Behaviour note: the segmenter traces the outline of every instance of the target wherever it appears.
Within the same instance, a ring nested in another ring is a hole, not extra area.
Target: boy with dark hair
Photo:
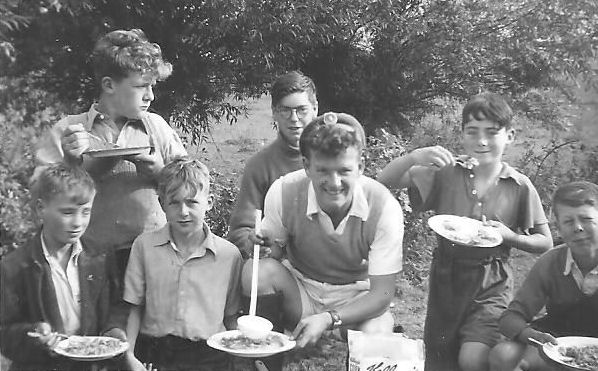
[[[312,80],[298,71],[293,71],[278,77],[270,89],[272,114],[278,131],[278,136],[275,141],[248,159],[244,171],[236,204],[230,218],[228,239],[238,247],[246,257],[251,250],[253,243],[249,237],[254,232],[254,210],[263,210],[264,199],[267,191],[273,182],[281,176],[302,168],[302,158],[299,149],[299,138],[304,127],[317,115],[318,105],[316,94],[316,88]]]
[[[535,263],[515,297],[501,317],[499,324],[501,332],[511,341],[499,344],[492,350],[490,357],[492,371],[507,370],[541,370],[552,369],[540,357],[536,346],[530,345],[529,339],[534,339],[543,343],[555,343],[555,337],[568,336],[581,336],[598,337],[598,322],[595,317],[598,312],[598,185],[588,182],[580,181],[566,184],[558,188],[553,197],[552,207],[557,223],[557,227],[564,243],[541,256]],[[543,307],[547,308],[545,316],[537,320],[533,320]]]
[[[257,310],[258,314],[271,320],[279,331],[284,323],[291,329],[299,347],[315,344],[325,331],[334,328],[357,328],[364,331],[392,333],[394,322],[388,306],[394,296],[396,275],[402,268],[402,211],[399,203],[386,188],[374,180],[363,176],[362,150],[365,144],[363,128],[355,118],[347,114],[329,112],[311,122],[302,132],[300,142],[304,169],[287,174],[274,182],[266,195],[262,233],[255,241],[263,245],[264,259],[260,259]],[[244,294],[249,296],[252,264],[250,259],[244,266],[242,279]],[[265,359],[269,371],[281,370],[282,359]],[[260,304],[263,296],[278,296],[281,300]],[[286,245],[286,256],[284,260],[280,244]]]
[[[57,356],[52,350],[59,340],[56,332],[68,335],[107,335],[126,341],[124,330],[126,315],[126,307],[121,299],[122,292],[115,272],[111,254],[99,251],[80,239],[88,224],[95,191],[93,180],[83,169],[57,164],[45,168],[36,179],[32,191],[34,208],[42,223],[41,229],[28,243],[4,257],[0,264],[1,283],[0,296],[0,347],[3,355],[12,360],[11,369],[80,370],[88,368],[89,363],[79,363]],[[28,332],[37,332],[38,337],[28,336]]]
[[[394,160],[384,168],[378,180],[390,187],[409,187],[411,204],[419,210],[433,210],[438,214],[449,214],[481,220],[486,218],[489,224],[497,228],[504,241],[499,247],[482,249],[456,244],[439,236],[431,267],[429,295],[424,336],[426,355],[426,370],[471,370],[482,371],[488,369],[488,353],[500,338],[498,319],[512,297],[512,273],[509,261],[510,249],[514,248],[533,253],[542,253],[552,246],[551,235],[538,193],[528,178],[502,161],[504,150],[514,140],[515,132],[511,125],[513,113],[506,101],[499,94],[485,93],[471,98],[464,108],[462,118],[462,143],[465,154],[477,160],[477,166],[462,165],[450,151],[440,146],[415,149],[405,156]]]
[[[182,370],[219,371],[230,370],[232,365],[227,354],[210,348],[205,342],[212,334],[235,328],[240,304],[240,279],[242,260],[239,250],[229,242],[212,234],[204,219],[213,202],[213,197],[209,192],[209,172],[206,166],[197,160],[186,158],[177,158],[163,168],[158,178],[158,194],[167,219],[166,225],[157,230],[142,234],[134,241],[125,277],[125,300],[133,305],[127,324],[127,333],[130,339],[130,354],[134,351],[137,358],[162,370]]]
[[[98,40],[90,57],[99,89],[99,98],[86,113],[71,115],[59,121],[42,140],[36,157],[40,165],[62,162],[82,165],[96,181],[98,193],[93,206],[93,213],[86,235],[87,240],[115,251],[120,275],[123,275],[132,241],[142,232],[154,229],[164,224],[165,218],[159,204],[155,188],[156,176],[165,163],[178,156],[187,154],[177,134],[159,115],[147,111],[154,98],[153,89],[155,83],[168,77],[173,67],[162,59],[161,50],[157,44],[149,42],[142,30],[114,30]],[[152,148],[135,155],[96,158],[85,154],[90,149],[110,148],[116,144],[119,148],[148,146]]]

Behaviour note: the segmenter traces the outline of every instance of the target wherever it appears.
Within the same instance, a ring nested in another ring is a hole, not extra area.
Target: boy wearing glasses
[[[278,136],[276,140],[253,156],[248,160],[244,170],[236,205],[231,215],[228,239],[238,247],[245,257],[252,250],[253,242],[248,238],[255,228],[254,211],[263,209],[265,195],[272,183],[281,176],[302,168],[302,159],[299,149],[299,138],[304,127],[317,116],[318,104],[316,94],[316,87],[310,78],[297,71],[293,71],[278,77],[272,86],[270,92],[272,99],[271,109],[278,132]]]
[[[347,114],[329,112],[309,123],[301,134],[300,145],[304,169],[287,174],[274,182],[266,194],[262,233],[253,240],[263,246],[259,267],[257,313],[280,325],[282,321],[293,333],[299,347],[315,344],[326,330],[337,328],[353,328],[368,332],[392,332],[394,320],[388,309],[395,290],[395,276],[402,268],[402,254],[403,218],[401,206],[388,189],[373,179],[363,176],[362,150],[365,142],[363,128],[355,118]],[[250,294],[252,264],[250,259],[244,266],[242,277],[244,295]],[[283,295],[278,308],[264,307],[261,297],[274,294]],[[282,360],[264,359],[269,371],[281,370]],[[282,259],[282,244],[286,248],[286,258]]]

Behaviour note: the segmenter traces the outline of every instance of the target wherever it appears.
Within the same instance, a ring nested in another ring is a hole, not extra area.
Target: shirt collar
[[[567,249],[565,261],[565,266],[563,271],[563,275],[566,276],[570,274],[575,270],[579,271],[581,275],[581,271],[573,258],[571,250],[568,246],[566,249]],[[594,267],[591,272],[596,272],[598,271],[598,267]]]
[[[98,111],[97,108],[97,102],[96,102],[91,105],[91,106],[88,112],[87,113],[87,119],[85,123],[83,123],[84,127],[87,131],[90,131],[97,117],[101,120],[105,120],[104,119],[109,117],[109,116],[105,114]],[[138,122],[142,122],[142,120],[140,119],[128,119],[127,122],[129,123]]]
[[[176,250],[175,244],[170,232],[170,228],[168,223],[160,229],[154,231],[154,246],[167,246],[175,250]],[[204,222],[202,227],[205,234],[205,238],[201,246],[205,247],[206,250],[210,250],[214,255],[218,255],[218,246],[214,240],[214,236],[211,232],[208,225]]]
[[[78,264],[79,257],[82,251],[82,246],[79,239],[76,242],[72,244],[71,254],[68,261],[73,260],[76,267]],[[51,256],[44,241],[43,234],[43,229],[40,235],[42,252],[46,260],[50,265],[50,259],[56,259]]]
[[[369,213],[369,207],[359,179],[353,189],[353,197],[351,205],[347,215],[351,216],[355,216],[365,221],[367,220]],[[310,179],[308,190],[306,216],[311,220],[313,215],[323,212],[318,203],[313,184]]]
[[[500,171],[498,175],[498,177],[502,179],[506,179],[510,178],[514,180],[517,184],[521,185],[522,183],[521,179],[516,170],[506,163],[502,162],[502,166]],[[457,167],[458,165],[464,171],[468,171],[470,172],[471,170],[466,168],[465,166],[459,163],[457,163]]]

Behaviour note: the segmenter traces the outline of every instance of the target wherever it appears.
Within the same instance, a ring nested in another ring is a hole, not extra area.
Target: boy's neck
[[[579,251],[575,251],[571,249],[574,261],[575,261],[578,267],[584,276],[598,266],[598,249],[593,249],[586,251],[581,252]]]
[[[206,237],[206,234],[203,227],[190,233],[185,234],[177,232],[176,230],[170,229],[171,236],[177,248],[187,256],[188,256],[191,251],[194,248],[202,245]]]
[[[104,97],[100,97],[100,98],[95,108],[98,112],[103,114],[107,116],[116,124],[119,129],[125,124],[128,119],[127,117],[119,115],[116,110],[110,102]]]
[[[474,174],[478,177],[485,179],[492,179],[498,177],[502,169],[502,162],[498,161],[500,162],[496,162],[488,164],[482,164],[475,167],[473,169]]]
[[[46,249],[49,254],[54,257],[58,257],[61,256],[70,251],[73,245],[71,244],[60,244],[53,241],[52,241],[45,236],[43,230],[41,235]]]

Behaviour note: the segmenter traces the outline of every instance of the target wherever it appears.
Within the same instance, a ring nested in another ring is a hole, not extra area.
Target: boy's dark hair
[[[559,187],[555,192],[552,199],[552,209],[556,217],[558,218],[557,209],[556,205],[564,205],[572,207],[576,207],[584,205],[589,205],[595,208],[598,208],[598,185],[585,181],[576,181],[565,184]]]
[[[199,191],[207,193],[209,192],[210,179],[209,170],[201,161],[186,156],[184,157],[177,157],[167,164],[160,172],[158,176],[158,195],[163,202],[171,195],[175,193],[184,187],[188,187],[193,196]]]
[[[477,120],[489,120],[498,124],[500,128],[510,129],[512,124],[513,112],[506,100],[498,94],[486,92],[472,97],[463,108],[462,117],[462,128],[473,118]]]
[[[272,102],[272,106],[276,106],[285,97],[293,93],[302,92],[307,92],[309,100],[314,106],[317,102],[317,93],[315,85],[312,79],[308,77],[299,71],[292,71],[278,77],[272,85],[270,91]]]
[[[90,58],[93,68],[96,80],[99,84],[102,78],[107,76],[118,80],[127,77],[130,72],[138,72],[142,74],[152,74],[158,80],[165,80],[172,72],[172,65],[163,60],[161,49],[158,44],[149,42],[144,32],[139,29],[133,29],[129,30],[116,30],[108,33],[99,39],[96,43]]]
[[[32,201],[42,200],[46,202],[51,200],[61,194],[70,194],[71,200],[79,204],[84,204],[90,201],[95,191],[95,184],[93,180],[86,170],[79,166],[71,166],[61,163],[58,163],[45,166],[35,178],[31,186]]]
[[[335,156],[350,147],[356,147],[360,154],[365,145],[366,140],[364,130],[362,126],[357,119],[350,115],[345,113],[340,113],[328,112],[316,118],[305,127],[300,137],[299,143],[301,155],[309,159],[312,152],[323,154],[329,156]]]

